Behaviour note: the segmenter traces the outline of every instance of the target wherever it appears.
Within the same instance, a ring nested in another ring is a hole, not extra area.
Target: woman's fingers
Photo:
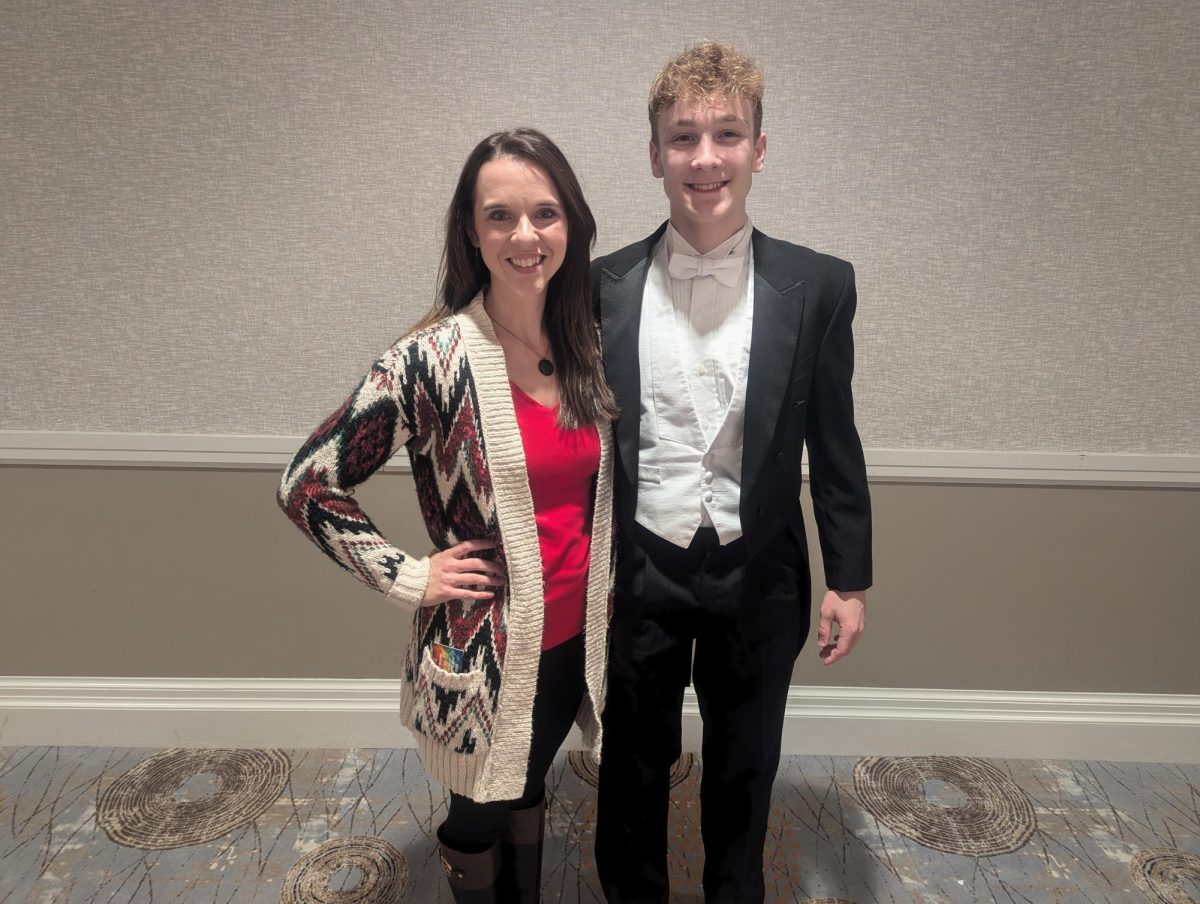
[[[496,542],[489,540],[475,539],[461,542],[447,550],[449,567],[465,576],[486,576],[491,580],[474,582],[481,583],[504,584],[505,575],[499,564],[491,560],[473,557],[465,558],[469,553],[496,548]]]
[[[495,548],[496,542],[488,540],[466,540],[431,556],[431,571],[422,605],[433,605],[453,599],[485,600],[494,598],[495,593],[485,588],[502,586],[505,582],[505,573],[497,562],[474,557],[466,558],[472,553]]]
[[[504,573],[500,568],[497,563],[480,559],[457,559],[452,561],[451,567],[461,575],[476,574],[482,576],[489,576],[493,581],[503,583],[505,578]]]
[[[467,599],[484,600],[494,598],[495,594],[489,591],[478,591],[461,588],[456,590],[454,596],[449,597],[455,599]]]
[[[496,547],[495,541],[480,539],[462,541],[454,546],[446,550],[458,557],[467,553],[487,549],[492,549]]]

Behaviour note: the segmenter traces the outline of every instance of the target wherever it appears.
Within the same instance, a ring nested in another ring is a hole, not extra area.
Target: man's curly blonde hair
[[[730,45],[708,40],[679,54],[662,69],[651,86],[648,107],[652,138],[657,144],[657,115],[680,99],[707,101],[723,96],[744,98],[752,104],[754,134],[756,139],[761,130],[763,110],[762,105],[765,83],[763,71],[754,60]]]

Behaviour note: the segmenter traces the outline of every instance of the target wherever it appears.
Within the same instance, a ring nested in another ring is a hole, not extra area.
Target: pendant
[[[538,371],[545,376],[551,376],[554,372],[554,364],[547,358],[542,357],[538,364]]]

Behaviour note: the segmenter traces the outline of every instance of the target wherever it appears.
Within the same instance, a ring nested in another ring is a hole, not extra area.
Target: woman
[[[402,718],[414,734],[426,770],[452,792],[448,816],[438,831],[443,863],[456,901],[538,900],[545,775],[572,722],[578,721],[593,752],[599,755],[611,552],[611,423],[616,406],[604,380],[590,297],[589,254],[596,227],[576,178],[559,149],[537,130],[519,129],[493,134],[479,144],[466,160],[449,211],[436,310],[378,360],[350,399],[307,439],[285,473],[278,499],[288,515],[328,556],[393,602],[416,613],[403,667]],[[353,500],[352,491],[403,445],[408,451],[421,510],[436,550],[426,558],[391,546]]]

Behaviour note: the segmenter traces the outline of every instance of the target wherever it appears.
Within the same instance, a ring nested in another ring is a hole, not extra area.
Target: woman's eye
[[[551,208],[547,208],[539,211],[537,215],[541,220],[554,220],[558,215],[557,211]]]
[[[508,219],[508,212],[501,210],[494,210],[489,213],[489,219],[493,221],[502,221]]]

